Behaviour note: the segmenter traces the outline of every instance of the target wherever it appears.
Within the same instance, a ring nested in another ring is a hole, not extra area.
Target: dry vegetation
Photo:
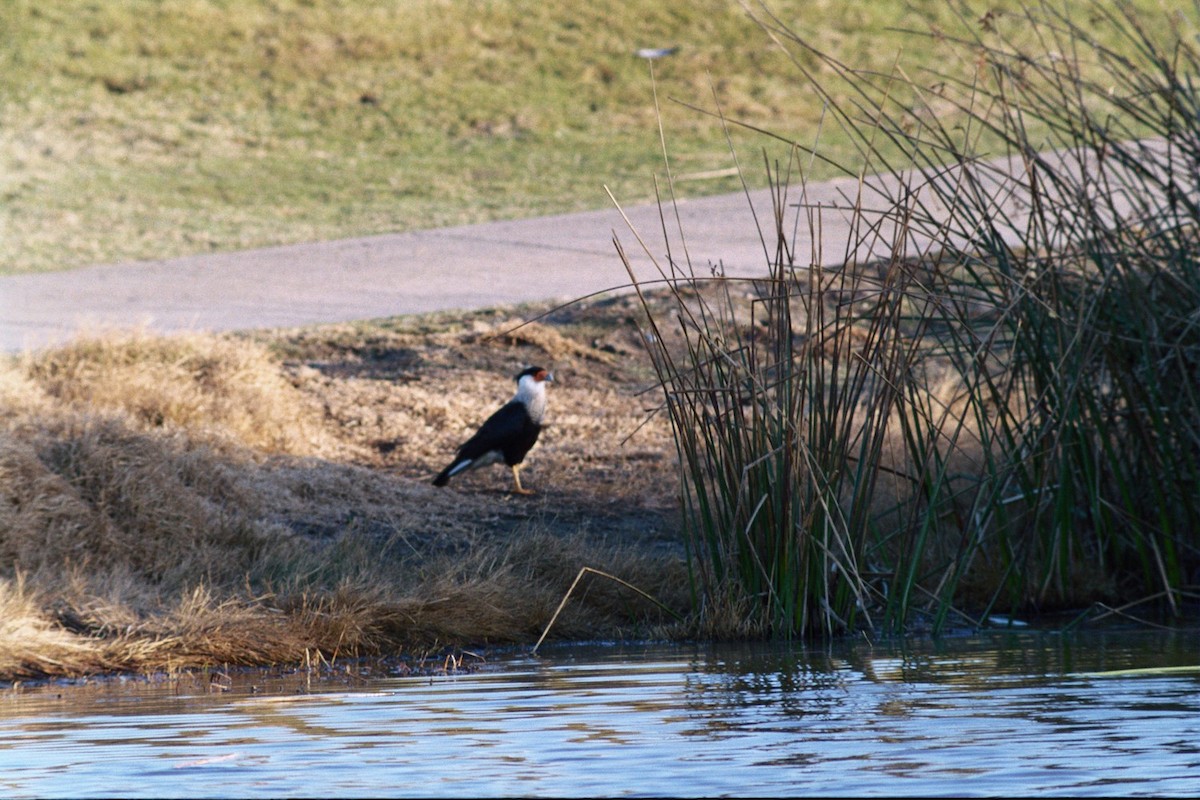
[[[534,641],[582,566],[616,574],[681,612],[694,600],[687,630],[623,588],[594,579],[558,620],[555,635],[568,638],[853,630],[861,615],[899,631],[919,609],[946,618],[964,596],[989,612],[1132,599],[1195,597],[1198,528],[1195,369],[1196,262],[1194,184],[1197,57],[1182,22],[1161,51],[1132,10],[1071,24],[1048,4],[1037,13],[963,18],[966,61],[994,71],[939,75],[941,90],[869,68],[851,71],[772,15],[766,25],[872,171],[900,160],[939,173],[948,153],[971,170],[988,140],[1025,159],[1036,216],[1009,219],[1000,201],[1013,187],[962,193],[957,182],[934,180],[886,212],[946,251],[931,263],[899,259],[872,282],[866,270],[843,270],[827,285],[813,279],[783,246],[772,264],[774,288],[751,319],[742,289],[698,303],[712,276],[676,283],[672,294],[601,299],[540,317],[537,307],[220,337],[101,336],[0,366],[0,676],[164,669],[211,663],[278,663],[454,645]],[[428,484],[459,442],[513,390],[509,376],[533,362],[555,370],[550,423],[524,474],[536,498],[511,497],[503,470],[465,476],[443,491]],[[509,164],[521,175],[593,174],[579,165],[559,170],[508,157],[510,144],[558,139],[558,123],[480,116],[433,126],[432,135],[506,146],[466,149],[488,165]],[[342,85],[355,113],[320,117],[357,149],[363,141],[393,142],[392,94],[368,81]],[[232,181],[217,192],[220,208],[268,208],[271,231],[288,210],[260,202],[259,187],[288,185],[225,169],[236,160],[208,165]],[[1050,146],[1130,168],[1077,182],[1039,155]],[[302,197],[288,237],[410,227],[389,215],[361,229],[312,223]],[[429,207],[424,181],[394,190],[415,201],[425,224],[452,221]],[[104,101],[155,108],[137,96],[155,83],[107,86]],[[489,197],[526,195],[505,180],[462,179]],[[633,319],[661,320],[650,363]],[[1133,61],[1092,34],[1105,18],[1114,38],[1142,56]],[[336,157],[329,161],[356,198],[367,184]],[[1108,213],[1112,197],[1137,197],[1141,216]],[[23,188],[9,199],[62,212],[62,206]],[[318,197],[315,206],[363,216],[336,193]],[[1169,142],[1165,161],[1137,143],[1150,132]],[[659,403],[665,385],[676,429],[647,411]],[[333,192],[323,173],[301,168],[302,184]],[[568,135],[567,152],[592,152],[593,137]],[[260,130],[286,131],[286,102]],[[695,143],[676,148],[676,162],[691,170]],[[1096,57],[1074,64],[1060,56],[1080,46]],[[124,22],[111,19],[93,39],[113,38]],[[680,516],[677,454],[688,483]],[[939,347],[947,374],[924,370]],[[849,93],[826,88],[831,74],[851,84]],[[734,103],[729,110],[751,126],[757,117]],[[784,123],[774,135],[803,151]],[[187,212],[210,232],[218,217]],[[393,174],[363,156],[368,174]],[[90,205],[97,193],[66,192]],[[234,241],[217,230],[209,246]],[[255,229],[238,216],[229,229]]]
[[[685,453],[688,478],[720,479],[731,463],[734,493],[785,448],[770,446],[763,458],[744,388],[691,388],[680,381],[745,350],[763,361],[761,376],[776,378],[788,358],[770,349],[779,340],[816,376],[830,366],[872,359],[888,340],[862,290],[878,270],[863,267],[848,284],[830,274],[807,289],[797,283],[790,316],[779,318],[771,281],[686,280],[665,291],[598,299],[557,310],[534,306],[221,336],[109,334],[9,360],[0,371],[0,679],[127,670],[155,671],[221,664],[284,664],[536,641],[582,566],[619,576],[664,604],[665,610],[613,582],[591,574],[554,624],[559,639],[758,635],[769,631],[746,599],[704,572],[733,566],[751,527],[744,519],[713,518],[712,530],[732,535],[718,543],[680,515],[678,455]],[[1022,529],[1002,535],[979,523],[973,505],[993,451],[941,346],[948,329],[906,313],[896,317],[904,371],[922,387],[909,397],[932,436],[954,441],[928,465],[914,455],[900,410],[845,403],[838,422],[854,465],[867,435],[877,479],[833,485],[827,498],[797,500],[799,522],[783,516],[774,526],[785,543],[803,542],[809,515],[834,507],[868,527],[852,578],[862,584],[860,611],[894,632],[937,612],[936,598],[897,612],[894,578],[909,569],[914,587],[946,581],[944,608],[973,612],[996,607],[1012,552],[1027,560],[1018,573],[1041,576],[1039,541]],[[512,392],[512,374],[535,362],[555,370],[549,422],[523,473],[535,497],[513,496],[505,469],[468,473],[443,490],[429,484],[459,443]],[[1002,607],[1019,613],[1146,596],[1131,569],[1108,569],[1088,551]],[[672,397],[724,404],[711,419],[751,453],[745,459],[713,440],[675,439],[665,415],[651,413],[664,398],[639,332],[653,319],[659,358],[684,365],[670,380]],[[948,524],[926,537],[904,509],[921,501],[907,475],[940,468],[948,500],[934,510]],[[826,396],[805,388],[794,419],[816,424],[829,415]],[[729,506],[753,517],[787,494],[770,475],[760,484],[762,502]],[[799,451],[825,456],[818,429],[804,429]],[[994,324],[994,312],[979,308],[968,324]],[[800,576],[803,591],[824,591],[820,578]],[[696,336],[726,355],[710,358],[696,346]],[[967,535],[976,544],[960,562],[958,550]],[[929,264],[902,264],[914,278]],[[717,458],[709,470],[698,456]]]
[[[614,298],[572,308],[508,333],[523,318],[512,311],[425,317],[238,336],[110,334],[13,359],[0,369],[0,605],[0,677],[9,678],[124,670],[161,670],[208,664],[261,664],[302,661],[318,651],[326,659],[460,645],[531,642],[538,636],[581,566],[617,574],[682,612],[686,604],[686,575],[679,543],[673,447],[665,424],[645,417],[656,396],[638,396],[649,375],[627,299]],[[443,490],[428,483],[459,442],[513,390],[510,375],[532,362],[555,370],[550,422],[523,473],[536,497],[513,497],[503,469],[470,473]],[[551,635],[574,638],[665,635],[670,617],[627,590],[596,578],[573,596]]]

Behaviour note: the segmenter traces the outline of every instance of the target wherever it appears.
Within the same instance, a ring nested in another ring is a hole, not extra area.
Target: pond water
[[[389,675],[386,668],[358,664],[337,678],[262,672],[96,681],[83,686],[19,687],[0,693],[0,794],[9,797],[547,796],[1022,795],[1200,795],[1200,632],[1000,633],[930,640],[797,646],[608,646],[545,648],[537,654],[495,654],[466,674]]]

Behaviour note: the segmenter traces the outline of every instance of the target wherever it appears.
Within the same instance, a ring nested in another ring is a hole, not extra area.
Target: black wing
[[[514,400],[507,403],[486,420],[477,432],[458,449],[458,458],[474,459],[494,450],[503,450],[511,443],[524,435],[530,423],[529,415],[525,406],[518,401]]]
[[[538,438],[541,427],[531,419],[525,405],[515,400],[509,402],[487,419],[474,436],[458,448],[456,458],[432,482],[437,486],[446,486],[451,476],[464,468],[470,468],[476,460],[494,451],[501,453],[506,464],[512,465],[519,464]]]

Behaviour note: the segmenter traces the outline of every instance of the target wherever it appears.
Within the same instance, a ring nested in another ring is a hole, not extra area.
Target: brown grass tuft
[[[103,648],[62,628],[44,610],[45,599],[30,591],[21,578],[0,581],[0,674],[10,679],[47,675],[102,671],[116,665],[107,659]]]
[[[61,419],[22,442],[10,442],[0,453],[0,475],[6,502],[0,510],[0,554],[27,569],[42,569],[61,564],[77,564],[100,570],[122,565],[155,582],[173,586],[205,575],[220,579],[243,573],[259,554],[271,528],[261,520],[265,498],[247,490],[240,479],[249,465],[219,455],[203,444],[190,443],[179,431],[153,434],[131,429],[125,418],[80,416]]]
[[[229,439],[261,451],[303,455],[321,452],[325,437],[318,420],[264,348],[249,342],[202,334],[162,337],[136,332],[85,338],[27,359],[26,376],[48,395],[69,408],[125,412],[143,428],[187,429],[190,434]]]

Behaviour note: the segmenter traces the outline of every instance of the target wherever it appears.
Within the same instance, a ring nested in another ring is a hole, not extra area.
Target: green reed
[[[1023,612],[1161,594],[1174,609],[1200,557],[1200,167],[1200,59],[1178,16],[1149,25],[1129,11],[1096,9],[1083,24],[1046,3],[1004,16],[962,17],[957,31],[939,28],[936,39],[961,51],[963,74],[859,73],[829,58],[764,11],[760,23],[826,101],[830,120],[858,137],[862,161],[847,173],[882,175],[859,182],[844,263],[831,268],[821,252],[799,254],[789,217],[818,233],[817,211],[802,202],[801,145],[790,141],[786,165],[772,172],[772,225],[761,227],[768,274],[755,279],[698,271],[684,258],[659,267],[673,301],[667,313],[646,301],[648,344],[677,441],[695,597],[706,625],[715,633],[794,635],[879,627],[896,631],[926,612],[937,629],[953,617],[977,621],[991,611]],[[1090,31],[1108,25],[1121,46],[1099,45]],[[852,93],[826,91],[830,81],[847,81]]]

